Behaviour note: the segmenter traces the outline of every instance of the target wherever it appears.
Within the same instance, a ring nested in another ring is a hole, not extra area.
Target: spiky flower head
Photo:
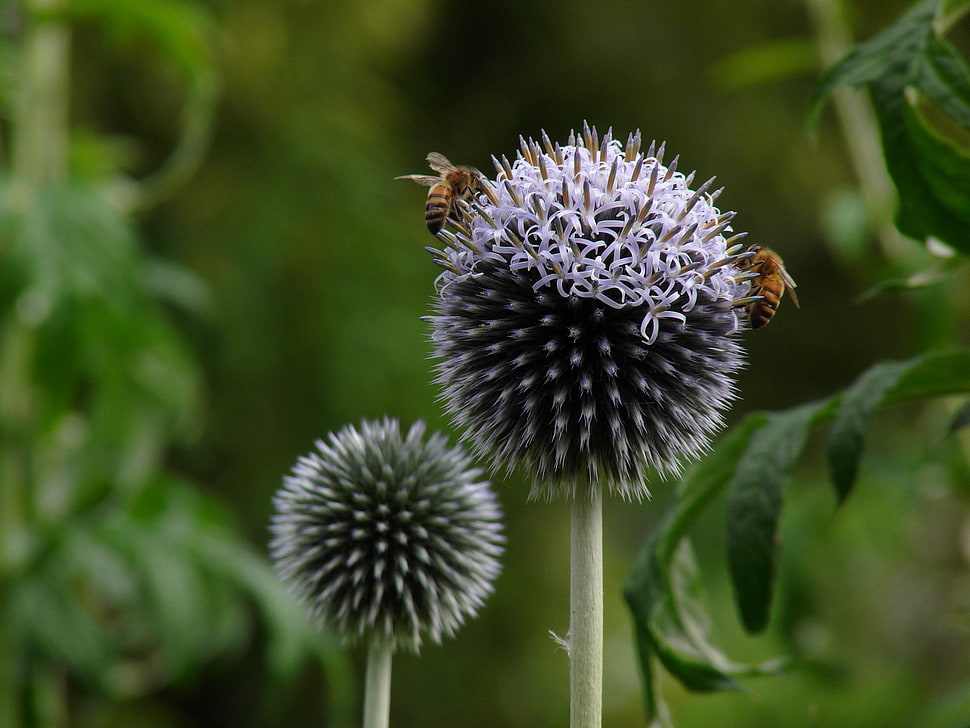
[[[642,151],[639,131],[623,144],[608,132],[601,142],[595,130],[585,126],[583,135],[571,134],[566,145],[553,144],[543,131],[540,143],[523,140],[516,159],[493,159],[498,176],[480,180],[485,191],[455,205],[449,228],[438,234],[444,249],[428,248],[442,269],[431,327],[438,383],[447,409],[479,455],[490,456],[494,466],[510,469],[521,464],[534,476],[533,497],[575,496],[578,489],[604,477],[622,497],[639,498],[648,494],[644,476],[649,468],[663,476],[678,472],[683,459],[699,456],[723,422],[723,412],[735,397],[735,376],[744,359],[735,335],[745,324],[743,309],[752,274],[742,269],[747,255],[730,228],[734,213],[723,213],[713,205],[721,190],[708,193],[714,178],[692,190],[693,176],[677,172],[677,158],[663,165],[663,145]]]
[[[403,438],[397,420],[385,419],[379,422],[365,421],[358,429],[350,425],[316,443],[316,450],[298,460],[275,497],[270,550],[278,574],[316,620],[333,628],[348,643],[364,637],[416,652],[425,637],[439,643],[443,635],[452,635],[468,616],[473,616],[493,589],[502,549],[501,512],[489,485],[461,448],[448,449],[445,437],[437,433],[424,440],[425,425],[418,421]]]

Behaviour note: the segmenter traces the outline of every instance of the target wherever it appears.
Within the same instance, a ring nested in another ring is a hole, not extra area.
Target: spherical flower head
[[[614,492],[633,499],[649,495],[644,477],[651,469],[662,476],[679,472],[683,459],[699,456],[723,422],[723,413],[735,397],[735,376],[744,359],[735,334],[746,325],[743,309],[752,274],[742,268],[747,255],[730,228],[734,213],[721,213],[713,204],[720,190],[708,194],[713,178],[692,190],[693,177],[676,171],[677,159],[663,166],[663,146],[641,151],[639,131],[623,143],[587,127],[562,146],[542,134],[542,144],[525,139],[515,160],[495,159],[496,178],[480,180],[483,192],[455,205],[449,228],[438,234],[445,247],[428,249],[442,268],[431,326],[438,384],[447,409],[479,455],[491,457],[493,466],[510,469],[521,464],[534,478],[532,497],[576,496],[593,482],[606,478]]]
[[[461,448],[448,449],[445,438],[438,433],[424,440],[425,425],[418,421],[403,438],[397,420],[388,419],[378,422],[363,422],[359,429],[348,426],[316,443],[316,451],[299,459],[276,496],[270,550],[278,575],[317,620],[331,627],[348,643],[364,637],[390,643],[393,647],[417,651],[425,637],[439,643],[443,635],[452,635],[466,618],[475,614],[493,588],[502,549],[501,511],[489,486]]]

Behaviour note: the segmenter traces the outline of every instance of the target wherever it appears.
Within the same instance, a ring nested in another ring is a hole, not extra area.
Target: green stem
[[[18,728],[22,725],[22,713],[20,705],[20,694],[19,663],[17,659],[20,652],[19,646],[10,624],[9,614],[0,613],[0,725]],[[1,584],[0,588],[6,594],[8,590]]]
[[[29,549],[31,518],[32,451],[36,413],[33,361],[36,336],[34,325],[18,316],[16,307],[7,318],[0,347],[0,600],[0,725],[11,728],[24,726],[22,643],[13,629],[8,596]],[[23,38],[18,49],[18,87],[13,110],[11,160],[13,177],[27,189],[26,205],[37,189],[64,181],[68,171],[69,27],[56,17],[65,0],[26,0],[23,5],[27,14]],[[64,692],[57,691],[48,702],[61,701],[39,720],[41,724],[53,725],[64,722]]]
[[[15,175],[33,184],[41,184],[61,181],[66,177],[68,166],[68,144],[69,64],[70,34],[68,26],[64,22],[54,20],[49,16],[64,6],[64,0],[33,0],[25,4],[32,16],[23,40],[19,59],[21,86],[14,112],[14,130],[12,156]]]
[[[68,704],[67,693],[67,673],[63,667],[47,664],[37,666],[32,677],[32,712],[34,716],[34,724],[42,728],[65,728],[68,724],[67,708]]]
[[[391,645],[386,641],[376,639],[371,642],[368,652],[365,682],[365,689],[363,719],[363,728],[387,728],[389,721],[392,651]]]
[[[588,498],[578,495],[571,504],[571,555],[569,648],[570,664],[570,728],[600,728],[602,720],[603,630],[602,488],[596,483],[591,489]]]
[[[891,259],[899,259],[910,247],[894,227],[892,220],[896,194],[884,164],[877,120],[868,96],[853,89],[839,88],[833,94],[833,101],[837,117],[844,136],[848,155],[858,181],[861,195],[874,221],[876,232],[884,253]],[[841,0],[805,0],[806,6],[814,22],[820,57],[826,67],[833,65],[851,51],[852,43]]]
[[[23,725],[22,685],[23,655],[21,641],[13,625],[14,620],[9,599],[17,577],[28,557],[29,544],[30,438],[32,415],[32,396],[31,365],[33,357],[34,332],[16,317],[11,317],[1,332],[0,343],[0,726],[18,728]]]

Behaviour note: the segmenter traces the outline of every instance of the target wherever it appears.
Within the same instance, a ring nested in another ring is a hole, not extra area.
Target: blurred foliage
[[[729,488],[726,518],[726,550],[729,574],[741,624],[750,635],[763,632],[769,623],[780,552],[779,529],[788,480],[814,426],[830,422],[826,459],[839,506],[855,487],[865,438],[877,409],[882,405],[970,392],[970,350],[933,351],[905,362],[882,361],[869,368],[844,392],[782,411],[751,414],[722,439],[715,451],[682,480],[677,499],[652,537],[647,540],[623,592],[634,616],[648,725],[658,728],[674,725],[654,678],[657,662],[691,691],[705,692],[741,689],[734,676],[778,673],[784,661],[749,667],[729,661],[711,640],[711,620],[698,595],[698,573],[686,535],[690,526],[723,488]],[[916,108],[919,92],[940,107],[961,136],[970,139],[970,68],[944,36],[945,23],[970,10],[970,2],[923,1],[883,32],[855,49],[823,75],[811,104],[811,115],[817,116],[821,103],[843,84],[871,86],[885,160],[899,197],[896,227],[953,260],[958,257],[945,243],[964,254],[969,251],[970,149],[930,128]],[[928,286],[941,280],[947,269],[942,264],[900,281],[889,281],[870,289],[869,295],[907,287]],[[965,426],[968,405],[963,405],[951,419],[947,432],[951,436]],[[842,123],[850,125],[853,117],[842,107]],[[816,12],[818,18],[832,18],[826,12]],[[939,715],[957,715],[951,707]]]
[[[263,557],[241,537],[226,508],[170,467],[171,448],[196,442],[204,413],[199,365],[173,318],[196,316],[206,286],[186,268],[147,253],[130,210],[155,201],[197,165],[210,124],[199,108],[213,108],[214,53],[199,43],[211,25],[201,7],[185,2],[70,2],[37,0],[6,5],[10,48],[4,55],[4,129],[10,151],[0,172],[0,591],[0,724],[6,727],[86,724],[85,712],[197,683],[211,666],[243,654],[258,640],[266,651],[265,671],[273,686],[260,713],[309,657],[319,658],[338,683],[346,669],[333,644],[315,633],[286,595]],[[110,147],[88,133],[85,172],[71,168],[72,123],[65,103],[70,75],[69,41],[73,23],[84,21],[121,38],[148,37],[184,74],[187,116],[171,155],[154,173],[137,176],[111,164]],[[345,720],[338,697],[330,710],[334,720]]]
[[[818,30],[799,1],[589,2],[377,0],[343,3],[302,0],[74,0],[47,16],[71,28],[68,175],[27,186],[15,173],[18,95],[26,82],[20,56],[35,22],[27,0],[0,0],[0,160],[0,412],[4,498],[12,478],[30,476],[31,505],[0,503],[0,520],[24,511],[32,538],[3,546],[3,609],[23,626],[0,635],[0,648],[32,646],[15,673],[36,724],[57,724],[49,696],[66,695],[72,726],[337,725],[355,722],[360,654],[349,668],[279,600],[263,557],[271,495],[294,457],[322,433],[363,417],[394,416],[445,428],[429,379],[426,315],[436,271],[424,252],[423,192],[392,177],[422,170],[429,150],[486,169],[491,155],[513,152],[520,134],[560,138],[584,121],[660,139],[703,179],[716,173],[740,229],[780,252],[798,283],[802,309],[783,308],[770,327],[746,337],[750,357],[735,418],[831,397],[879,359],[908,360],[931,350],[968,344],[970,301],[966,262],[911,241],[881,242],[877,217],[859,190],[836,116],[821,113],[814,143],[803,132],[809,97],[824,65],[810,56]],[[675,551],[685,597],[703,588],[719,650],[759,665],[781,654],[798,657],[785,674],[767,680],[735,679],[755,691],[689,695],[664,675],[655,675],[677,726],[959,726],[967,717],[968,477],[963,431],[943,437],[963,401],[880,409],[866,438],[866,457],[851,496],[835,516],[823,445],[809,432],[785,493],[772,613],[765,634],[753,640],[737,626],[725,553],[727,505],[718,499],[691,525],[698,580],[686,553]],[[391,720],[398,725],[549,726],[567,722],[567,660],[546,632],[566,632],[568,527],[563,504],[526,504],[524,483],[500,484],[509,544],[497,594],[454,641],[395,661]],[[607,505],[606,716],[612,726],[644,725],[632,625],[618,594],[645,535],[656,532],[666,507],[677,508],[672,485],[657,482],[654,503]],[[906,14],[908,1],[844,4],[855,37],[872,38]],[[283,678],[307,649],[327,661]],[[946,35],[956,49],[970,46],[966,21]]]
[[[813,95],[812,110],[816,115],[821,104],[840,85],[870,86],[879,123],[885,159],[900,198],[895,222],[902,232],[918,240],[935,237],[966,254],[970,251],[970,201],[964,191],[970,187],[970,156],[960,138],[970,140],[970,68],[939,28],[940,0],[924,0],[887,29],[859,46],[826,73]],[[944,126],[957,130],[959,137],[952,141],[931,124],[920,105],[935,104],[945,119]],[[966,8],[966,4],[950,3],[952,14]]]
[[[970,350],[929,354],[906,362],[882,362],[869,369],[843,393],[781,412],[751,414],[722,439],[717,448],[681,481],[676,502],[645,546],[623,591],[634,617],[644,684],[644,696],[650,725],[670,725],[668,715],[654,683],[654,660],[660,663],[688,689],[700,692],[741,689],[734,677],[775,674],[787,666],[784,659],[752,667],[731,662],[712,644],[710,619],[699,597],[699,576],[686,535],[708,503],[724,489],[728,489],[726,548],[729,572],[742,626],[751,634],[762,632],[768,626],[779,561],[779,525],[785,499],[785,489],[796,461],[804,451],[811,428],[830,421],[827,454],[833,485],[840,505],[855,486],[866,433],[879,406],[946,395],[970,393]],[[951,434],[963,415],[960,411],[950,427]]]

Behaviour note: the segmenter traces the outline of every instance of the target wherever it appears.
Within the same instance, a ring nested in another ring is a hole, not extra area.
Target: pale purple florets
[[[719,192],[707,193],[713,179],[692,191],[692,178],[662,164],[663,147],[641,152],[639,132],[624,144],[587,128],[563,147],[542,136],[542,146],[529,139],[515,160],[495,160],[497,178],[485,181],[487,192],[469,203],[458,203],[457,221],[438,236],[447,247],[431,251],[441,268],[432,338],[438,359],[437,376],[446,406],[478,453],[489,455],[497,466],[523,465],[536,479],[533,496],[573,495],[577,486],[605,477],[620,495],[637,498],[648,493],[643,478],[647,466],[663,475],[678,471],[683,457],[697,457],[723,422],[722,413],[735,397],[734,376],[744,359],[734,336],[745,324],[739,303],[750,292],[749,276],[738,267],[744,255],[730,228],[734,213],[721,213],[713,204]]]

